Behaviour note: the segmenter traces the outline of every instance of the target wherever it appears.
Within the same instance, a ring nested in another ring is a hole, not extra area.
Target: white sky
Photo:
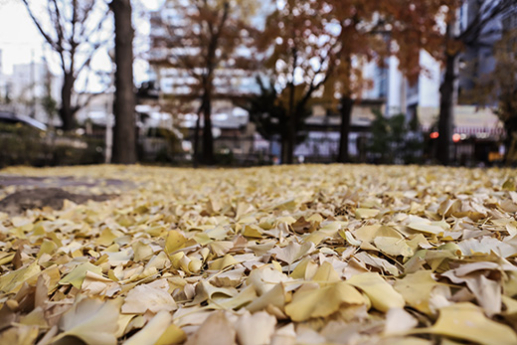
[[[42,60],[44,45],[44,41],[28,14],[26,8],[20,0],[0,0],[0,49],[2,52],[2,72],[5,74],[11,74],[13,64],[29,64],[32,60],[32,54],[34,54],[34,61],[39,62]],[[142,61],[135,61],[134,70],[135,76],[135,80],[137,84],[147,79],[147,64]],[[165,0],[140,0],[143,5],[149,9],[155,9]],[[147,30],[146,25],[140,25],[144,28],[139,32],[144,35]],[[53,67],[54,74],[59,72]],[[32,1],[45,1],[43,0],[29,0]]]
[[[12,74],[12,64],[22,64],[31,62],[31,52],[34,51],[35,55],[35,61],[41,61],[43,45],[43,40],[31,20],[26,11],[22,2],[14,0],[0,0],[0,48],[2,52],[3,73]]]

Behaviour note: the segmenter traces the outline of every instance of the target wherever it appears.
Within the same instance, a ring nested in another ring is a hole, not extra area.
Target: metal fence
[[[372,148],[371,133],[363,133],[350,138],[349,145],[350,161],[356,163],[383,164],[436,164],[436,143],[425,139],[421,134],[399,143],[390,142],[379,148]],[[249,166],[281,163],[281,144],[277,141],[268,141],[254,137],[247,137],[243,138],[218,138],[214,140],[214,145],[218,164],[233,166]],[[192,161],[192,152],[178,149],[178,145],[173,145],[164,138],[140,138],[140,159],[144,162],[156,162],[189,165]],[[337,161],[339,149],[339,137],[328,136],[319,138],[308,138],[297,145],[294,151],[295,161],[302,163],[332,163]],[[488,160],[490,148],[489,143],[482,143],[469,140],[456,143],[451,147],[452,165],[473,166],[495,164]]]

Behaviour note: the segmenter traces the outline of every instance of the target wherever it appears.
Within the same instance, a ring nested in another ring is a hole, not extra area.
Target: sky
[[[36,62],[41,62],[45,48],[48,54],[49,48],[45,46],[44,41],[42,37],[29,16],[23,3],[19,0],[0,0],[0,49],[2,52],[2,73],[11,75],[14,64],[26,64],[31,63],[32,59]],[[136,60],[134,65],[135,81],[138,84],[147,79],[147,64],[143,61]],[[157,9],[164,0],[136,0],[141,2],[144,6],[150,10]],[[140,35],[145,35],[148,30],[147,23],[142,22],[138,27]],[[50,69],[56,74],[60,71],[55,67]]]
[[[0,48],[2,51],[2,57],[3,73],[11,74],[13,64],[19,64],[30,63],[32,53],[34,50],[35,61],[41,61],[43,46],[43,40],[27,13],[21,1],[5,0],[0,0]]]

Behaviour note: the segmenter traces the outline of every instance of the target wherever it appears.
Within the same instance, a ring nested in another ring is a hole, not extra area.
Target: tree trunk
[[[280,140],[281,146],[281,157],[280,155],[281,162],[282,164],[286,164],[287,159],[288,155],[288,140],[287,135],[288,134],[284,133],[282,134],[281,135],[281,142]]]
[[[132,26],[132,12],[130,0],[114,0],[109,4],[114,14],[115,24],[115,61],[116,65],[115,80],[116,89],[114,106],[115,118],[113,153],[113,162],[121,164],[132,164],[136,163],[136,142],[135,119],[135,100],[133,78],[133,38],[134,32]]]
[[[293,164],[294,160],[294,151],[296,139],[296,129],[297,125],[296,120],[296,113],[292,113],[289,119],[289,122],[287,130],[287,137],[285,142],[286,146],[284,153],[285,157],[284,156],[282,164]]]
[[[203,157],[202,162],[207,165],[212,165],[215,163],[214,154],[213,136],[212,132],[211,111],[211,99],[210,95],[206,91],[203,107],[204,122],[203,135],[203,149],[202,153]]]
[[[71,101],[74,83],[74,79],[73,74],[67,73],[64,75],[63,84],[61,90],[61,106],[59,110],[59,115],[61,119],[62,123],[62,129],[66,131],[72,130],[75,126],[74,115],[74,111],[72,107]]]
[[[193,167],[197,168],[199,164],[199,138],[201,113],[203,109],[203,102],[202,100],[202,104],[198,110],[197,115],[195,130],[194,136],[194,140]]]
[[[340,114],[341,114],[340,136],[339,151],[337,159],[338,163],[344,163],[349,161],[349,154],[348,150],[349,142],[349,138],[351,123],[351,117],[354,101],[350,96],[344,96],[341,100]]]
[[[440,163],[444,165],[449,165],[451,162],[451,156],[452,138],[454,126],[454,99],[456,72],[456,55],[446,55],[446,66],[444,79],[440,88],[440,109],[438,125],[438,129],[439,135],[437,145],[437,158]]]
[[[455,38],[454,30],[455,24],[454,20],[447,25],[446,31],[447,43],[446,41],[445,64],[445,73],[443,81],[440,87],[440,108],[438,126],[438,130],[439,136],[437,142],[437,158],[440,163],[444,165],[449,165],[451,158],[452,138],[454,126],[454,119],[455,87],[457,68],[457,53],[453,53],[449,52],[449,45]]]
[[[293,164],[293,160],[294,150],[297,132],[297,113],[295,110],[294,102],[295,92],[295,87],[294,82],[290,83],[289,108],[289,115],[287,123],[286,134],[285,149],[282,149],[283,153],[282,164]]]

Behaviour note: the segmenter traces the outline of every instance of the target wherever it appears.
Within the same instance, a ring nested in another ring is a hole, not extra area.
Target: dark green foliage
[[[223,166],[233,166],[235,163],[235,158],[233,154],[232,150],[228,149],[215,153],[215,159],[218,165]]]
[[[58,104],[56,100],[50,95],[45,95],[47,96],[42,97],[40,101],[45,111],[45,112],[49,117],[51,120],[58,112]]]
[[[264,139],[269,140],[282,139],[287,136],[287,129],[289,122],[288,111],[280,100],[280,96],[274,86],[274,81],[270,80],[267,85],[264,82],[260,77],[257,77],[257,82],[260,88],[260,93],[249,97],[240,106],[249,112],[249,120],[256,125],[256,130]],[[296,140],[299,143],[305,139],[305,133],[303,133],[306,118],[311,114],[307,109],[303,109],[296,130],[297,135]]]
[[[399,163],[412,164],[421,163],[421,152],[423,145],[421,138],[414,130],[419,126],[413,121],[407,124],[405,114],[400,114],[389,117],[385,117],[378,109],[371,111],[375,114],[375,119],[372,123],[371,130],[372,135],[367,149],[372,156],[375,163],[388,164]]]
[[[45,132],[22,125],[0,124],[0,161],[0,168],[13,165],[51,166],[62,165],[97,164],[104,162],[104,141],[101,139],[79,137],[68,135],[57,135],[49,132]]]

